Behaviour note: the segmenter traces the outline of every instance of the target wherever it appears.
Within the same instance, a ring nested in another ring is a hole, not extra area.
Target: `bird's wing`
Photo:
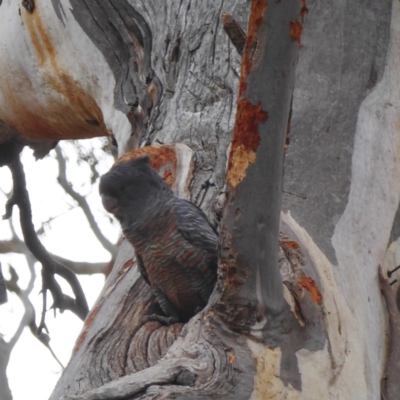
[[[191,262],[189,258],[183,270],[186,274],[192,286],[202,303],[202,307],[207,303],[217,277],[217,272],[218,260],[217,256],[218,236],[214,229],[211,225],[203,211],[193,204],[185,200],[179,199],[175,199],[175,213],[179,226],[179,230],[183,237],[188,242],[195,248],[200,250]]]
[[[186,240],[196,247],[203,249],[211,254],[215,253],[216,255],[217,247],[218,237],[216,232],[201,209],[186,200],[180,199],[175,199],[174,208],[175,214],[177,217],[179,229]]]

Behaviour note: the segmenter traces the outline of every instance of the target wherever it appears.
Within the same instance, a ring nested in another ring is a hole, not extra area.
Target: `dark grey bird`
[[[214,287],[217,275],[217,234],[205,215],[197,206],[185,200],[176,198],[170,188],[150,165],[148,156],[126,162],[119,163],[101,178],[99,189],[104,207],[119,220],[124,234],[135,249],[138,267],[144,279],[151,287],[165,316],[154,315],[149,318],[168,324],[187,321],[206,305]]]

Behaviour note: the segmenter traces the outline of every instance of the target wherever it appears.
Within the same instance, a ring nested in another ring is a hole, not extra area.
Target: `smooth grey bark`
[[[291,102],[297,56],[298,41],[290,39],[290,22],[297,19],[300,11],[300,3],[293,2],[282,5],[269,4],[265,19],[252,43],[245,50],[242,71],[249,69],[247,76],[241,77],[241,85],[246,86],[239,94],[235,131],[228,168],[235,168],[235,163],[242,162],[236,150],[240,146],[247,147],[251,158],[256,153],[254,162],[247,160],[249,165],[243,176],[236,177],[228,171],[228,204],[225,213],[224,221],[238,256],[236,263],[243,263],[253,272],[253,280],[245,290],[249,292],[259,285],[257,296],[263,310],[260,315],[265,312],[269,317],[279,313],[284,309],[283,291],[278,265],[278,238],[281,204],[284,146]],[[259,56],[253,49],[255,44],[261,48]],[[258,129],[251,131],[252,125],[258,122]],[[255,147],[252,141],[261,141]],[[251,64],[251,68],[246,68],[247,63]],[[240,183],[235,181],[243,179]]]
[[[332,262],[336,262],[336,256],[330,240],[334,229],[347,204],[351,178],[351,163],[355,128],[361,103],[382,78],[390,36],[391,0],[331,3],[318,0],[311,0],[306,2],[309,10],[302,34],[298,66],[296,70],[296,83],[293,100],[293,114],[288,148],[285,158],[283,209],[290,209],[292,214],[313,236]]]

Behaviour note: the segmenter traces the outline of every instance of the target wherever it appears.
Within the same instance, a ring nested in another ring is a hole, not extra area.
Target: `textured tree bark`
[[[141,326],[142,315],[154,312],[155,304],[135,267],[133,250],[124,242],[114,268],[97,303],[87,319],[73,355],[51,398],[109,399],[113,398],[336,399],[381,399],[381,391],[387,400],[398,399],[396,359],[387,352],[398,347],[395,334],[387,337],[388,326],[396,326],[398,317],[392,302],[387,316],[378,281],[378,265],[382,265],[383,274],[400,264],[398,211],[400,198],[399,132],[400,6],[397,0],[334,2],[322,0],[268,2],[266,16],[247,25],[250,4],[245,1],[171,1],[160,3],[129,0],[82,1],[37,0],[31,14],[17,2],[4,2],[0,7],[0,58],[4,72],[0,79],[0,118],[31,140],[115,135],[121,154],[141,144],[153,144],[174,145],[173,153],[165,152],[162,166],[175,164],[177,193],[201,206],[214,222],[220,222],[225,204],[227,209],[221,226],[221,278],[207,308],[184,326],[164,327],[154,322]],[[255,75],[238,85],[241,58],[222,28],[221,17],[225,11],[240,23],[247,35],[243,69]],[[289,50],[301,45],[295,76],[290,134],[286,140],[280,244],[277,252],[282,162],[295,56]],[[277,34],[278,9],[293,12],[283,25],[286,33]],[[238,122],[244,116],[241,130],[236,126],[229,162],[227,156],[232,137],[238,92]],[[399,287],[394,285],[385,289],[386,298]],[[30,55],[14,49],[31,48]],[[267,5],[262,1],[253,2],[262,8]],[[391,373],[385,373],[386,360]],[[269,43],[264,53],[264,39]]]

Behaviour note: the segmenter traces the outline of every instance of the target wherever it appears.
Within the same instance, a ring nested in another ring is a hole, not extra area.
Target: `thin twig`
[[[17,295],[23,304],[25,311],[16,332],[7,344],[8,349],[11,353],[12,349],[18,341],[25,327],[29,327],[31,332],[35,338],[39,340],[50,352],[59,365],[63,368],[65,368],[54,352],[49,344],[50,340],[49,336],[47,334],[38,332],[39,330],[35,322],[35,311],[33,306],[29,299],[29,295],[32,289],[21,290],[21,289],[18,285],[18,276],[15,270],[11,266],[10,268],[12,272],[12,277],[7,283],[7,288],[9,290]],[[31,275],[30,283],[27,288],[33,288],[33,283],[35,279],[35,275]],[[27,261],[30,267],[33,267],[33,263],[27,258]]]
[[[36,259],[29,250],[26,245],[18,236],[15,230],[14,225],[12,218],[9,219],[9,224],[12,235],[12,240],[20,251],[17,251],[25,256],[30,274],[29,282],[25,291],[28,295],[32,292],[36,278],[36,272],[34,267]]]
[[[117,252],[117,247],[105,237],[97,224],[88,204],[86,198],[75,191],[69,183],[67,179],[66,172],[66,163],[61,150],[58,146],[55,149],[59,168],[58,181],[60,185],[65,191],[68,194],[76,201],[84,213],[87,220],[94,234],[99,241],[106,250],[114,257]]]
[[[43,299],[42,306],[42,313],[40,323],[37,329],[38,336],[39,335],[41,335],[43,330],[45,330],[48,334],[49,332],[45,322],[45,317],[47,309],[47,290],[42,290]]]
[[[21,319],[17,329],[12,337],[7,344],[10,351],[12,350],[22,334],[26,326],[28,326],[34,317],[34,309],[31,303],[27,300],[27,296],[24,295],[13,277],[8,281],[6,281],[7,289],[11,292],[15,293],[19,297],[23,304],[25,311],[23,316]]]

